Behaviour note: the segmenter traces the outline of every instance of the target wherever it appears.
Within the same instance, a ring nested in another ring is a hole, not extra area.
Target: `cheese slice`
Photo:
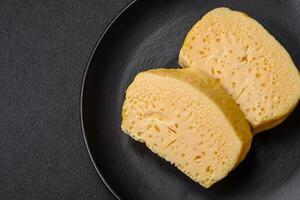
[[[152,151],[173,164],[192,179],[207,188],[227,175],[238,163],[244,159],[250,147],[252,139],[252,135],[248,124],[239,108],[218,82],[202,72],[192,69],[157,69],[139,73],[126,91],[126,98],[123,105],[122,112],[122,130],[136,140],[146,144]]]
[[[215,78],[220,80],[223,86],[240,107],[256,133],[273,127],[282,122],[295,107],[299,100],[300,94],[300,77],[297,69],[288,53],[281,44],[256,21],[245,14],[237,11],[233,11],[227,8],[218,8],[209,12],[199,21],[195,24],[187,36],[180,52],[179,62],[182,67],[191,67],[203,70]]]

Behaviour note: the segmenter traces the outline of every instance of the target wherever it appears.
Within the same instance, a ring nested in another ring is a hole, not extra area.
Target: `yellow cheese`
[[[201,20],[196,23],[187,36],[180,52],[179,62],[182,67],[191,67],[200,69],[206,72],[215,78],[220,80],[223,86],[236,102],[244,113],[246,118],[254,128],[254,132],[260,132],[273,127],[282,122],[295,107],[299,100],[300,94],[300,79],[298,71],[288,53],[281,44],[256,21],[245,14],[237,11],[233,11],[227,8],[217,8],[206,14]]]
[[[253,133],[254,135],[263,131],[266,130],[270,129],[282,123],[288,116],[286,116],[281,119],[274,121],[269,122],[266,124],[256,127],[253,131]]]
[[[219,82],[211,78],[202,72],[191,69],[157,69],[139,73],[126,91],[126,98],[123,105],[122,112],[122,130],[135,139],[146,144],[152,151],[173,164],[192,179],[207,188],[227,175],[246,155],[250,147],[252,139],[252,135],[248,124],[239,108],[221,86]]]
[[[253,131],[253,133],[254,135],[263,131],[266,130],[270,129],[280,124],[287,119],[289,115],[294,109],[295,108],[291,109],[291,111],[281,118],[273,121],[271,121],[265,124],[260,125],[262,126],[257,126]]]

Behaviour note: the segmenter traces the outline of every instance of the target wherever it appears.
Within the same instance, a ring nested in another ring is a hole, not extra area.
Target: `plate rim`
[[[94,56],[104,37],[116,21],[131,7],[139,0],[132,0],[131,2],[121,9],[107,26],[98,39],[96,43],[93,48],[92,52],[88,59],[88,61],[86,65],[81,83],[80,98],[80,118],[81,130],[85,145],[87,152],[92,163],[96,171],[102,182],[112,195],[112,196],[118,200],[122,200],[120,196],[113,190],[99,170],[93,157],[89,146],[86,134],[84,122],[83,118],[83,104],[84,92],[86,84],[86,78],[89,71],[91,62]]]

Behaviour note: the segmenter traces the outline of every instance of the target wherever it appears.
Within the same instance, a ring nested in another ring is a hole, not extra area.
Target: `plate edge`
[[[81,128],[82,134],[87,152],[92,163],[98,175],[101,179],[105,186],[110,192],[117,200],[123,200],[119,196],[111,187],[107,182],[104,177],[100,172],[94,160],[89,147],[86,135],[83,117],[83,96],[86,83],[86,79],[90,66],[92,60],[95,54],[95,53],[104,37],[108,31],[112,26],[120,17],[127,10],[135,4],[138,0],[134,0],[128,4],[120,10],[117,14],[105,29],[99,38],[94,46],[91,54],[86,65],[81,83],[80,98],[80,118]]]

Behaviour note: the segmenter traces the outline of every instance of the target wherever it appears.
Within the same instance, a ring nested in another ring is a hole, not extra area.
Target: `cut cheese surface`
[[[206,14],[201,20],[196,23],[187,36],[180,52],[179,62],[182,67],[190,67],[203,70],[211,76],[221,81],[222,85],[237,103],[254,129],[254,132],[259,132],[273,127],[282,122],[295,107],[299,100],[300,94],[300,77],[297,69],[288,53],[281,44],[256,21],[245,14],[237,11],[233,11],[227,8],[217,8]]]
[[[173,164],[192,179],[207,188],[227,175],[238,163],[244,159],[250,147],[252,139],[252,135],[248,124],[239,108],[221,86],[219,82],[213,79],[204,73],[193,69],[157,69],[139,73],[126,91],[126,98],[123,105],[122,112],[122,130],[136,140],[146,144],[148,148],[152,151]]]

